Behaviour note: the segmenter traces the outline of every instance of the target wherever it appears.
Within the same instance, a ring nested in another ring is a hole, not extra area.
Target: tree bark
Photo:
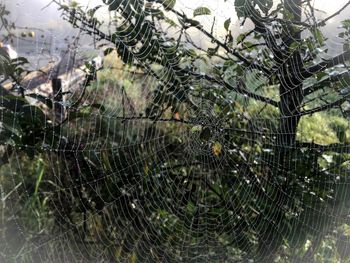
[[[276,193],[277,198],[274,200],[281,206],[288,202],[289,198],[285,192],[288,187],[289,181],[286,172],[290,172],[294,166],[290,160],[291,154],[288,150],[288,146],[295,145],[298,124],[300,120],[300,108],[304,98],[303,91],[303,84],[302,79],[298,77],[298,73],[303,70],[302,58],[299,52],[294,52],[291,57],[289,51],[291,43],[301,41],[301,33],[291,25],[286,28],[284,33],[285,45],[285,51],[281,49],[275,51],[280,55],[281,61],[279,66],[278,75],[280,85],[279,88],[280,101],[278,107],[279,108],[278,133],[276,140],[275,154],[275,158],[272,162],[271,167],[271,176],[282,176],[287,178],[285,185],[277,188],[278,193]],[[282,241],[282,237],[279,232],[271,233],[271,230],[276,226],[272,225],[260,232],[259,262],[267,263],[268,262],[274,262],[274,257],[279,248]],[[294,15],[293,21],[301,21],[301,12],[302,0],[284,0],[285,10]],[[283,214],[270,211],[276,218],[276,222],[283,221]],[[283,19],[291,19],[286,17]],[[294,41],[290,41],[292,37]],[[278,189],[285,189],[283,191]]]
[[[279,73],[280,88],[279,89],[280,101],[279,105],[280,115],[277,142],[277,147],[280,148],[295,144],[297,128],[300,118],[300,107],[304,97],[302,88],[303,86],[302,79],[298,78],[299,73],[303,71],[303,62],[299,52],[295,52],[280,69],[278,73]],[[302,0],[285,0],[284,2],[286,11],[294,15],[293,20],[296,21],[301,22],[302,7]],[[286,30],[285,34],[292,38],[297,42],[301,42],[301,33],[291,25]],[[289,47],[285,49],[289,51]],[[290,43],[292,41],[286,41]]]

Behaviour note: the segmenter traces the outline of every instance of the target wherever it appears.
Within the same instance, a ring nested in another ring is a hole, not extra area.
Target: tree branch
[[[300,72],[301,77],[304,79],[308,78],[317,73],[328,68],[341,64],[343,64],[348,60],[350,60],[350,50],[348,50],[344,52],[331,59],[327,60],[324,61],[318,64],[307,68]]]
[[[344,96],[344,97],[333,102],[325,105],[308,110],[301,112],[300,115],[301,116],[309,115],[315,113],[320,112],[325,110],[334,108],[338,107],[347,100],[349,96]]]
[[[305,97],[306,96],[309,95],[323,88],[328,85],[330,85],[338,81],[342,80],[342,78],[346,77],[350,77],[350,72],[345,72],[335,76],[330,76],[322,81],[316,83],[312,85],[305,88],[304,88],[303,92]]]
[[[320,26],[324,26],[326,23],[328,21],[334,17],[340,14],[344,9],[350,5],[350,1],[348,1],[343,7],[336,12],[331,15],[323,20],[316,24],[316,27]]]
[[[200,80],[204,79],[212,83],[215,83],[219,85],[223,85],[228,89],[236,92],[251,98],[271,105],[277,107],[279,106],[279,103],[276,101],[267,97],[262,96],[254,93],[244,88],[240,87],[239,86],[235,87],[226,82],[222,80],[218,80],[208,75],[204,74],[194,73],[196,72],[184,71],[188,74],[190,74],[196,78]],[[239,84],[243,86],[244,86],[244,83],[242,79]]]
[[[197,29],[209,38],[209,39],[217,44],[228,52],[236,57],[241,61],[247,66],[249,66],[253,65],[260,70],[267,74],[271,73],[270,69],[269,69],[254,62],[252,62],[247,59],[239,53],[235,51],[236,50],[230,48],[224,43],[216,38],[209,32],[204,29],[202,25],[198,24],[200,25],[193,25],[191,26]],[[171,9],[172,12],[178,16],[186,21],[187,20],[188,20],[187,16],[181,13],[174,9]]]
[[[298,148],[307,148],[311,150],[317,150],[321,152],[329,152],[329,151],[337,153],[344,154],[350,153],[350,144],[345,144],[337,143],[325,145],[317,144],[313,142],[296,142],[295,147]]]

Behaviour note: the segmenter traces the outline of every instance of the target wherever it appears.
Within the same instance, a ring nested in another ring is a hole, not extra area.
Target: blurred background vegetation
[[[99,51],[81,51],[85,65],[79,65],[80,81],[57,94],[46,94],[27,89],[23,81],[32,72],[25,57],[11,58],[3,47],[0,51],[1,96],[0,105],[0,189],[1,197],[0,214],[0,262],[350,262],[350,210],[349,167],[350,150],[348,70],[350,22],[346,20],[339,24],[343,48],[338,56],[328,52],[326,38],[321,31],[328,18],[319,21],[311,1],[232,1],[232,12],[236,12],[246,30],[233,38],[231,20],[206,27],[199,18],[211,16],[211,9],[200,5],[190,17],[176,10],[176,2],[172,0],[146,1],[130,0],[126,1],[104,1],[103,6],[89,9],[75,2],[57,4],[63,18],[82,33],[93,36],[103,54],[103,67],[97,67],[95,58]],[[6,3],[0,5],[4,44],[10,42],[17,27],[9,22]],[[204,47],[191,38],[192,31],[199,31],[207,40]],[[108,23],[98,16],[98,9],[106,7],[111,16]],[[213,34],[213,27],[222,28],[224,40]],[[349,12],[347,3],[338,11]],[[296,68],[279,72],[285,65]],[[298,17],[298,8],[303,15]]]

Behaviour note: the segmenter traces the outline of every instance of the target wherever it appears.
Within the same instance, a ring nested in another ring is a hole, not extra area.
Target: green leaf
[[[254,2],[258,5],[262,12],[266,13],[270,10],[273,5],[273,0],[257,0]]]
[[[0,55],[1,59],[6,59],[6,61],[9,61],[10,59],[8,53],[4,50],[6,49],[0,49]]]
[[[174,8],[175,4],[176,4],[176,0],[162,0],[162,4],[165,10],[172,10],[170,9]]]
[[[115,49],[113,48],[106,48],[104,51],[104,56],[106,56],[113,52]]]
[[[246,0],[235,0],[234,5],[235,5],[235,9],[238,17],[241,18],[239,17],[243,17],[247,16],[245,14],[245,10]]]
[[[106,1],[104,0],[104,4],[105,3],[110,6],[108,7],[109,11],[113,11],[117,9],[121,4],[123,0],[112,0]]]
[[[39,163],[37,170],[37,177],[35,187],[34,194],[37,195],[39,191],[39,187],[41,182],[42,182],[43,175],[44,175],[45,168],[43,160],[42,161],[40,158]]]
[[[161,19],[165,19],[165,17],[164,13],[160,10],[159,9],[151,8],[146,7],[145,9],[145,13],[158,18]]]
[[[345,20],[341,22],[344,28],[349,29],[350,29],[350,19],[346,19],[348,20]]]
[[[27,64],[29,64],[29,61],[24,57],[19,57],[11,60],[11,64],[16,64],[16,66]]]
[[[233,60],[229,60],[225,61],[225,62],[223,66],[223,71],[226,71],[228,68],[233,67],[234,67],[238,64]]]
[[[300,48],[299,45],[299,43],[297,42],[293,42],[290,46],[290,51],[293,52]]]
[[[191,214],[191,215],[195,213],[196,209],[196,205],[191,201],[189,201],[186,206],[187,211]]]
[[[214,48],[208,48],[207,53],[209,56],[212,56],[216,54],[218,50],[218,47]]]
[[[107,171],[111,171],[113,170],[111,165],[109,159],[108,151],[107,150],[103,150],[102,152],[101,150],[101,158],[103,166],[103,168]]]
[[[318,43],[318,44],[323,45],[324,43],[324,37],[320,29],[316,28],[312,31],[313,35]]]
[[[186,49],[186,54],[189,56],[195,58],[193,57],[197,57],[196,51],[193,49],[188,49],[187,51]]]
[[[245,34],[243,33],[239,35],[238,35],[236,40],[237,42],[238,45],[241,41],[242,43],[243,38],[244,40]]]
[[[88,10],[87,13],[90,17],[93,17],[95,15],[96,11],[102,7],[103,6],[99,5],[93,8]]]
[[[246,51],[250,51],[249,52],[257,48],[254,44],[254,43],[247,41],[243,42],[242,44]]]
[[[320,72],[315,75],[315,76],[317,80],[317,81],[321,81],[325,79],[326,78],[328,78],[328,74],[324,72]]]
[[[13,72],[13,69],[10,62],[10,58],[9,58],[7,53],[4,49],[0,49],[0,74],[2,75],[6,75],[3,77],[7,78],[10,73]]]
[[[206,7],[199,7],[195,9],[193,13],[194,18],[195,16],[206,15],[210,15],[211,13],[210,9]]]
[[[177,27],[178,25],[171,19],[167,17],[165,17],[165,21],[169,24],[170,24],[171,27]]]
[[[224,27],[226,31],[228,31],[231,23],[231,18],[227,19],[224,23]]]

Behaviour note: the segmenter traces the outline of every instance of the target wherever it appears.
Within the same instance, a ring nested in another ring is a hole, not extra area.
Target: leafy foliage
[[[69,111],[66,125],[51,126],[43,112],[29,105],[24,99],[4,93],[4,129],[3,142],[15,147],[21,144],[35,146],[42,142],[57,150],[48,155],[57,159],[61,176],[50,190],[58,194],[50,197],[50,206],[56,209],[55,219],[62,225],[74,225],[78,234],[97,248],[103,247],[107,260],[128,260],[158,262],[186,262],[195,258],[213,262],[267,262],[310,262],[335,255],[345,262],[349,258],[345,243],[333,237],[337,233],[348,240],[348,192],[349,156],[348,131],[349,93],[344,85],[349,73],[346,63],[349,59],[348,39],[349,20],[343,22],[344,53],[326,60],[321,58],[328,54],[322,29],[328,20],[317,22],[313,8],[308,1],[293,0],[294,6],[284,2],[273,8],[273,0],[235,0],[233,6],[243,26],[247,18],[253,23],[255,29],[241,34],[234,40],[230,30],[231,20],[226,20],[222,26],[226,35],[224,41],[217,38],[195,18],[201,15],[212,15],[207,7],[195,8],[192,19],[176,9],[176,1],[115,1],[103,1],[118,19],[110,23],[108,32],[96,15],[97,8],[86,11],[77,4],[60,5],[64,18],[77,28],[96,37],[106,47],[105,54],[117,54],[126,68],[133,68],[155,80],[152,97],[139,116],[116,116],[112,114],[119,103],[109,106],[93,103]],[[190,30],[196,30],[211,41],[210,47],[204,49],[191,38]],[[37,196],[42,185],[43,167],[39,166],[36,184],[31,187]],[[81,216],[90,218],[85,221],[100,227],[93,229],[79,225]],[[123,124],[129,120],[148,120],[147,124],[132,122],[127,133]],[[177,33],[169,34],[163,29],[163,25],[177,29]],[[330,133],[326,137],[320,130],[321,121]],[[43,128],[51,127],[52,137],[48,137]],[[304,11],[308,22],[302,22],[300,9]],[[73,143],[78,133],[82,139],[78,144]],[[63,130],[68,134],[66,138],[58,137]],[[125,91],[115,84],[118,93]],[[332,121],[324,120],[330,116],[334,117]],[[126,147],[119,147],[122,142]]]

